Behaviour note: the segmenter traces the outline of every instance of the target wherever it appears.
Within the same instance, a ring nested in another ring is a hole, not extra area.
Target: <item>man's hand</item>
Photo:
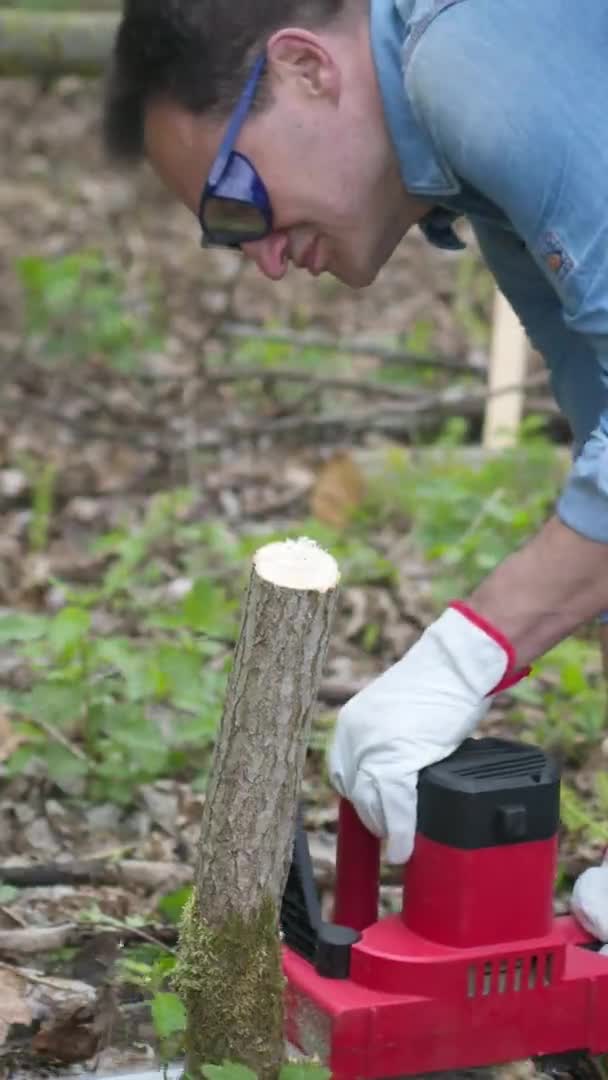
[[[386,857],[392,863],[405,863],[412,852],[416,827],[417,781],[419,770],[448,756],[473,732],[489,706],[488,695],[510,686],[526,673],[516,671],[515,651],[501,633],[463,604],[454,604],[427,629],[405,657],[348,702],[339,714],[334,740],[328,757],[331,782],[354,805],[360,818],[372,833],[388,838]]]

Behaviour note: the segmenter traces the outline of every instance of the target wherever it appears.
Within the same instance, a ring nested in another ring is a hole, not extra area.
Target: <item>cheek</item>
[[[280,144],[268,142],[266,152],[251,160],[260,162],[260,172],[265,182],[274,205],[285,210],[287,214],[323,209],[341,203],[344,190],[344,181],[331,157],[316,138],[307,138],[297,126],[294,131],[288,132]]]

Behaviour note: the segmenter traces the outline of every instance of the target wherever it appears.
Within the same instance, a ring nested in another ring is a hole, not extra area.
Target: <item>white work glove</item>
[[[604,943],[608,943],[608,850],[601,865],[587,869],[580,875],[575,883],[570,902],[571,911],[580,924],[597,940]]]
[[[339,713],[334,737],[328,756],[329,776],[334,787],[353,804],[361,820],[374,835],[387,838],[386,859],[392,863],[405,863],[412,853],[416,831],[418,774],[421,769],[450,755],[475,729],[489,707],[488,695],[512,685],[529,672],[516,672],[514,651],[507,639],[462,603],[451,605],[423,634],[406,656],[348,702]]]

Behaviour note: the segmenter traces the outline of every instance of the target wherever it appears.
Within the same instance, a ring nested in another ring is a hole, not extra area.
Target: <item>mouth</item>
[[[321,238],[318,234],[307,247],[299,260],[295,261],[295,264],[298,268],[307,270],[312,276],[317,277],[324,271],[324,260],[321,242]]]

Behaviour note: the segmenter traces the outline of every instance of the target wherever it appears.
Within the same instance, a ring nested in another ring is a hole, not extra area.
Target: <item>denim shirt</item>
[[[574,432],[575,460],[556,509],[562,521],[583,536],[608,544],[608,4],[598,0],[371,0],[372,48],[390,135],[396,151],[405,187],[413,194],[432,198],[437,206],[421,225],[429,241],[443,247],[462,247],[451,227],[456,217],[465,215],[475,231],[484,259],[549,367],[554,395]]]

